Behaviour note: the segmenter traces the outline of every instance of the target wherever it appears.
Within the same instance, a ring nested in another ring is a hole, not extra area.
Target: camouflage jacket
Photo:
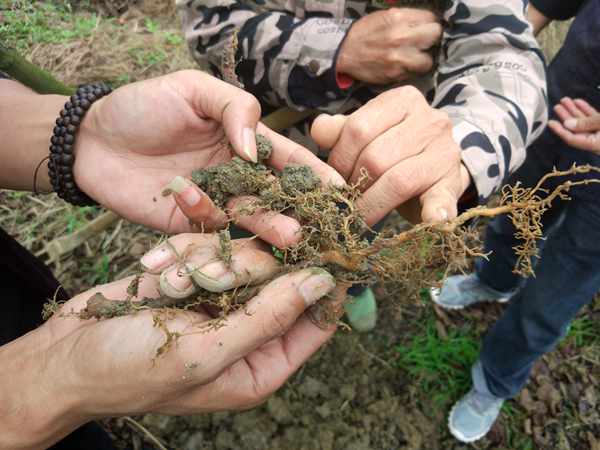
[[[472,176],[481,203],[506,182],[509,176],[525,159],[526,148],[542,131],[548,118],[544,59],[525,16],[526,0],[506,0],[495,2],[476,0],[428,1],[445,4],[441,10],[445,26],[437,68],[434,74],[418,80],[422,91],[426,91],[433,106],[446,110],[454,124],[454,137],[462,149],[462,160]],[[405,6],[408,0],[177,0],[187,41],[195,59],[214,74],[242,86],[266,104],[278,107],[289,106],[300,109],[309,107],[329,112],[342,112],[362,104],[378,93],[374,88],[356,83],[346,91],[338,87],[335,70],[336,56],[345,35],[355,20],[375,10],[401,2]],[[408,1],[414,4],[424,4],[424,0]]]

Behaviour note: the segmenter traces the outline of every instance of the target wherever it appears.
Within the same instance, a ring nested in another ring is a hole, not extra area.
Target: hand
[[[440,41],[443,29],[433,12],[418,9],[402,8],[393,8],[369,14],[359,19],[350,29],[341,47],[337,61],[336,70],[364,82],[374,84],[387,84],[399,82],[407,79],[414,74],[428,73],[433,68],[433,58],[428,51]]]
[[[164,324],[170,332],[181,333],[177,343],[155,360],[157,349],[166,342],[164,330],[153,323],[153,313],[147,310],[135,314],[100,321],[79,319],[69,313],[81,310],[92,295],[99,292],[109,299],[125,298],[131,278],[95,288],[74,298],[39,329],[0,349],[3,370],[0,393],[3,400],[0,412],[8,411],[0,425],[0,448],[48,446],[81,424],[93,418],[150,412],[182,415],[250,408],[262,402],[272,393],[334,333],[334,327],[324,330],[313,324],[303,311],[334,288],[334,278],[323,270],[310,268],[282,276],[267,284],[245,307],[228,315],[224,326],[211,330],[201,327],[212,318],[208,311],[173,311],[163,315]],[[170,272],[170,263],[181,266],[172,250],[184,256],[203,273],[215,276],[214,267],[220,263],[213,257],[219,240],[214,236],[190,234],[172,237],[170,246],[159,247],[144,258],[145,265],[153,265],[154,272]],[[278,268],[275,259],[253,239],[235,243],[229,275],[241,275],[247,284],[272,276]],[[159,276],[146,274],[139,283],[137,298],[156,297],[160,288]],[[249,279],[242,269],[246,268],[261,271],[255,279]],[[12,438],[31,440],[14,445]],[[258,268],[259,264],[270,260],[268,268]],[[24,425],[29,431],[25,437],[22,432]]]
[[[534,35],[537,36],[552,20],[546,16],[540,11],[531,3],[529,3],[527,9],[527,18],[533,28]]]
[[[161,190],[176,176],[187,176],[195,169],[221,163],[230,159],[234,154],[224,142],[225,136],[231,142],[234,152],[248,160],[256,160],[255,130],[260,116],[259,102],[248,93],[199,71],[190,70],[132,84],[122,87],[93,105],[83,122],[77,138],[75,176],[77,183],[89,196],[129,220],[171,233],[191,231],[190,219],[209,230],[223,226],[227,218],[201,190],[179,178],[180,193],[177,197],[178,207],[174,198],[161,196]],[[259,125],[258,131],[270,137],[274,145],[274,151],[269,163],[278,170],[290,163],[310,165],[325,182],[343,182],[338,174],[306,149]],[[241,224],[276,246],[285,247],[297,241],[299,225],[295,220],[281,215],[256,214],[242,219]]]
[[[561,101],[554,109],[561,122],[554,120],[549,120],[549,126],[564,142],[570,146],[581,150],[585,150],[600,155],[600,113],[586,101],[581,99],[572,100],[571,98],[565,97]]]
[[[460,149],[452,137],[452,125],[446,114],[429,106],[421,93],[413,87],[406,86],[390,90],[378,96],[349,116],[331,116],[323,114],[315,119],[311,132],[314,139],[322,148],[331,149],[328,162],[351,183],[356,183],[365,169],[371,178],[363,185],[364,192],[359,204],[367,223],[371,225],[379,221],[392,210],[417,196],[421,207],[421,219],[426,222],[443,221],[453,218],[457,213],[457,201],[470,184],[470,177],[460,158]]]

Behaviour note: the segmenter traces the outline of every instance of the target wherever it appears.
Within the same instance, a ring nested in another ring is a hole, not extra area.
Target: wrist
[[[46,448],[86,422],[91,418],[79,414],[83,397],[69,388],[69,380],[72,375],[65,370],[69,363],[59,356],[47,327],[43,326],[0,348],[0,365],[3,369],[0,379],[0,448],[23,449]]]

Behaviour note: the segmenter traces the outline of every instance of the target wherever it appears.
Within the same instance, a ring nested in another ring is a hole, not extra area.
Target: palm
[[[175,175],[189,175],[193,169],[220,163],[231,158],[232,154],[228,146],[224,144],[224,131],[220,125],[192,106],[173,85],[164,79],[148,80],[144,85],[135,84],[119,89],[119,95],[111,95],[97,105],[92,120],[97,131],[87,145],[79,150],[76,169],[77,173],[86,172],[79,182],[83,190],[101,203],[129,220],[171,233],[191,230],[188,219],[181,213],[172,197],[162,197],[161,190]]]

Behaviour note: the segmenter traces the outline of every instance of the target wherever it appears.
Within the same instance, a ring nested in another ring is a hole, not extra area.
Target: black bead
[[[62,177],[65,182],[68,181],[72,181],[73,179],[72,173],[71,175],[70,173],[68,174],[63,175],[63,177]],[[63,157],[64,159],[64,156],[68,156],[67,155],[63,155]]]
[[[55,125],[62,126],[64,123],[64,118],[62,117],[58,117],[60,118],[57,118],[55,122],[57,124]]]
[[[103,95],[103,91],[101,87],[97,87],[93,90],[93,94],[98,98],[102,96]]]
[[[64,137],[64,142],[67,144],[72,144],[74,141],[74,136],[70,134],[66,134]]]
[[[70,102],[73,102],[77,100],[78,99],[78,95],[77,93],[72,95],[71,95],[69,99]]]
[[[63,117],[67,115],[67,111],[64,109],[60,111],[60,116]]]
[[[74,107],[74,106],[70,101],[65,104],[65,109],[68,111]]]
[[[51,142],[54,146],[55,145],[58,143],[58,137],[54,135],[51,138]]]
[[[92,93],[88,93],[86,96],[86,98],[90,101],[88,102],[93,102],[98,98]]]
[[[79,107],[74,108],[74,111],[73,109],[72,114],[79,116],[82,116],[85,112],[82,108],[78,106]]]
[[[70,116],[67,116],[63,119],[61,119],[63,123],[61,124],[68,127],[71,122]]]
[[[52,154],[56,154],[61,152],[61,147],[57,145],[53,145],[50,147],[50,151]]]
[[[71,167],[67,166],[64,166],[60,165],[59,167],[58,165],[59,171],[62,174],[66,174],[71,172]]]
[[[64,137],[60,136],[58,136],[58,141],[57,145],[63,145],[64,143]]]
[[[69,190],[71,190],[75,188],[75,186],[73,182],[71,181],[69,181],[65,183],[65,188]]]
[[[74,109],[75,108],[76,108],[80,107],[81,103],[81,101],[79,98],[73,102]]]
[[[90,106],[91,104],[87,99],[83,98],[80,101],[80,105],[82,109],[87,110]]]
[[[64,152],[61,156],[61,160],[62,164],[71,166],[73,163],[73,155],[69,154],[64,154]]]
[[[74,135],[77,130],[77,127],[71,124],[64,124],[66,125],[66,129],[68,134]]]
[[[53,130],[53,134],[56,136],[60,136],[60,131],[61,127],[58,125],[56,126],[55,126]]]
[[[74,115],[70,116],[70,121],[72,124],[79,125],[80,123],[80,117],[77,115]]]
[[[73,151],[73,146],[70,144],[64,144],[63,143],[62,148],[63,153],[67,154],[71,154]]]

